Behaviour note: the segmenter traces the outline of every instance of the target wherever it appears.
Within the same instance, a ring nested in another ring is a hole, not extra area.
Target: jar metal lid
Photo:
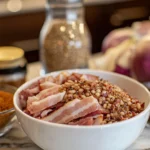
[[[6,68],[6,70],[8,69],[12,69],[22,66],[20,67],[24,67],[25,66],[27,62],[25,58],[24,57],[24,51],[21,49],[16,47],[8,46],[3,46],[5,47],[0,47],[0,70],[3,70],[3,72]]]
[[[0,47],[0,62],[8,61],[12,61],[22,58],[24,55],[24,51],[21,49],[16,47],[10,46],[2,46],[4,47]]]

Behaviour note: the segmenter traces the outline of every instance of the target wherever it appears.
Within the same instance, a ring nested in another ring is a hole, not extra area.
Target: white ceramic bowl
[[[109,72],[98,71],[88,70],[70,70],[70,72],[86,73],[96,75],[109,81],[120,86],[121,88],[125,89],[128,93],[137,98],[141,101],[145,103],[145,110],[134,118],[124,121],[112,124],[95,126],[72,126],[52,123],[41,121],[31,117],[24,113],[21,109],[19,100],[18,95],[21,91],[32,83],[40,78],[37,78],[28,82],[19,88],[15,94],[14,99],[14,104],[16,111],[17,117],[20,122],[23,129],[30,139],[40,147],[45,150],[103,150],[123,150],[130,146],[137,138],[143,130],[145,126],[149,116],[150,104],[150,94],[148,90],[142,85],[138,82],[128,77]],[[60,72],[56,72],[51,75],[56,75]]]

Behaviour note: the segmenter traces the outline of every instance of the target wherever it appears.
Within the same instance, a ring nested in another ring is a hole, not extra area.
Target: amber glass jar
[[[24,57],[24,51],[22,49],[15,47],[7,46],[9,47],[0,47],[0,84],[7,84],[12,85],[16,87],[18,87],[22,85],[26,80],[26,66],[27,62],[25,58]]]

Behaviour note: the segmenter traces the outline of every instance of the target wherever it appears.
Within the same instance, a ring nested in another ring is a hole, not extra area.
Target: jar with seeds
[[[88,59],[90,55],[91,44],[90,35],[86,24],[84,18],[84,10],[82,0],[47,0],[47,6],[46,4],[47,12],[47,17],[40,34],[40,59],[42,63],[42,68],[43,68],[41,72],[43,74],[53,71],[66,69],[81,68],[86,68],[88,63]]]

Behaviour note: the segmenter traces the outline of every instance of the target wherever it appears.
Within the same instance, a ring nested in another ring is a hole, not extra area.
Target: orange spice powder
[[[1,91],[0,92],[0,112],[6,110],[11,109],[9,108],[13,108],[13,94],[7,92]]]

